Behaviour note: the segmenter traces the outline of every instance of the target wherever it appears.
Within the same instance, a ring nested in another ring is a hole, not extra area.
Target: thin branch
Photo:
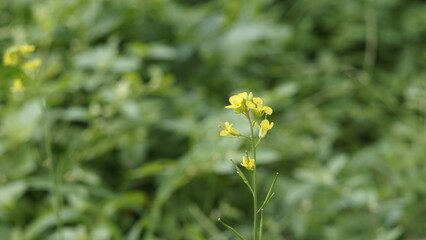
[[[267,204],[274,194],[273,192],[272,192],[278,177],[279,173],[277,172],[275,175],[274,179],[271,185],[267,194],[263,203],[259,209],[258,209],[257,213],[258,213],[263,210],[263,207]]]
[[[236,169],[236,173],[241,177],[243,181],[247,186],[251,192],[253,196],[254,194],[254,192],[249,182],[244,174],[241,170],[232,159],[229,160],[232,162]]]
[[[234,233],[240,240],[245,240],[245,239],[240,233],[230,226],[225,223],[219,218],[218,217],[218,222],[219,222]]]

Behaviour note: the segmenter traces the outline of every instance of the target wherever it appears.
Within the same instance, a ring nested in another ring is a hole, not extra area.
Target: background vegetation
[[[215,222],[219,216],[244,233],[250,233],[251,202],[249,193],[234,171],[229,159],[239,160],[246,146],[244,140],[234,141],[219,137],[219,125],[231,119],[237,126],[242,120],[224,108],[230,95],[243,91],[253,91],[275,110],[271,120],[276,124],[259,148],[259,179],[266,189],[276,171],[281,173],[276,186],[276,193],[266,210],[264,239],[313,240],[426,240],[426,119],[426,5],[420,0],[246,0],[217,0],[213,1],[181,0],[6,0],[0,2],[0,54],[11,45],[26,43],[38,46],[35,55],[44,60],[36,81],[26,83],[25,93],[18,95],[8,92],[12,79],[7,68],[0,68],[0,239],[22,240],[57,239],[52,201],[50,165],[61,171],[62,214],[65,238],[72,240],[231,239],[232,234]],[[53,162],[44,158],[41,98],[46,98],[53,146]]]

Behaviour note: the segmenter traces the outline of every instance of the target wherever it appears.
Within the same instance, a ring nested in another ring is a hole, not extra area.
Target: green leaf
[[[42,114],[42,109],[39,99],[34,100],[30,101],[4,118],[3,120],[4,128],[3,126],[5,136],[12,141],[17,142],[24,142],[30,139],[33,135],[35,130],[39,127]]]

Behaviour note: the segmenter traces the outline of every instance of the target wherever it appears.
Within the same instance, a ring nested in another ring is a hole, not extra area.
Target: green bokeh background
[[[44,60],[35,80],[25,82],[26,91],[21,94],[10,94],[9,88],[15,72],[3,66],[0,71],[0,240],[58,240],[55,223],[51,177],[48,168],[51,164],[61,171],[62,216],[66,240],[147,240],[160,239],[217,240],[236,239],[215,220],[219,217],[247,236],[251,233],[251,200],[249,192],[234,171],[229,159],[239,161],[248,145],[243,139],[219,138],[220,125],[229,120],[242,132],[249,131],[243,118],[224,108],[230,95],[245,91],[254,93],[275,110],[270,119],[276,124],[259,146],[258,170],[261,193],[265,194],[275,172],[280,172],[274,196],[265,211],[264,240],[426,240],[426,230],[426,4],[420,0],[122,0],[2,0],[0,4],[0,54],[13,45],[27,43],[38,47],[34,55]],[[53,163],[45,160],[42,99],[46,99],[53,147]]]

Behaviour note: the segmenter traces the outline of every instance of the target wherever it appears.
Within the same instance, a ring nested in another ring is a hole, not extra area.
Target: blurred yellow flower
[[[259,126],[256,122],[256,125],[259,129],[259,138],[264,138],[269,130],[274,126],[274,124],[272,121],[271,123],[266,119],[262,120]]]
[[[28,61],[24,63],[23,63],[22,67],[23,69],[28,71],[32,71],[38,68],[39,68],[42,63],[41,59],[37,59],[39,58]]]
[[[11,87],[10,86],[10,91],[13,93],[21,92],[24,91],[24,87],[21,79],[17,78],[16,79],[15,78]]]
[[[252,109],[255,116],[256,117],[261,117],[265,112],[267,115],[271,115],[273,111],[272,108],[263,105],[263,101],[262,99],[258,97],[254,97],[253,99],[245,104],[251,109]]]
[[[223,128],[224,129],[220,132],[220,136],[226,136],[230,135],[230,137],[236,137],[241,136],[240,132],[236,129],[232,128],[232,126],[233,124],[228,123],[230,122],[225,122],[225,126],[221,128]]]
[[[3,56],[3,64],[7,66],[16,66],[20,64],[24,58],[26,58],[29,54],[35,50],[35,46],[31,45],[16,45],[18,46],[13,46],[9,48],[6,50],[4,55]]]
[[[248,170],[253,171],[255,166],[255,160],[249,157],[244,156],[242,160],[241,166],[245,167]]]

